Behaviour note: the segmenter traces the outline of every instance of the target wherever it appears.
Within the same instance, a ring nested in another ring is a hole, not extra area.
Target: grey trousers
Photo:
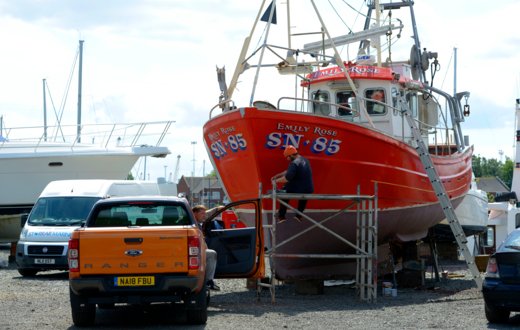
[[[215,274],[216,267],[217,261],[217,254],[215,250],[210,249],[206,249],[206,282],[213,279]]]

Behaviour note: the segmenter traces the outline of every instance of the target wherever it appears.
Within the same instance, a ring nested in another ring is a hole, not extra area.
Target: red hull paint
[[[423,238],[429,228],[442,220],[444,215],[415,149],[404,143],[389,136],[363,126],[328,117],[319,117],[308,113],[262,110],[254,108],[244,108],[223,113],[207,122],[204,127],[204,140],[212,161],[220,176],[227,193],[232,201],[259,197],[259,182],[264,193],[272,189],[270,178],[275,174],[285,170],[288,164],[283,155],[283,150],[288,143],[296,145],[300,153],[311,161],[316,194],[356,194],[358,185],[363,195],[374,195],[374,183],[378,185],[378,216],[379,224],[378,239],[381,244],[396,237],[402,240],[413,240]],[[435,167],[455,207],[469,189],[471,178],[471,165],[472,147],[463,152],[445,156],[432,156]],[[314,229],[280,251],[298,253],[337,253],[346,249],[344,243],[332,243],[330,234]],[[339,264],[335,261],[280,260],[277,269],[281,278],[312,276],[312,272],[301,267],[306,263],[313,269],[320,269],[320,264]],[[309,200],[306,212],[314,219],[324,219],[330,211],[345,208],[345,202]],[[331,221],[328,225],[341,235],[354,242],[355,222],[352,215],[335,223]],[[277,227],[277,242],[306,227],[305,223],[293,223],[289,221]],[[272,204],[268,199],[263,206],[267,214],[271,216]],[[326,274],[341,275],[332,266]]]
[[[415,149],[388,136],[358,125],[326,117],[317,117],[309,114],[261,110],[246,107],[243,118],[239,110],[227,112],[206,123],[204,127],[204,139],[213,162],[220,175],[226,190],[232,200],[238,200],[258,197],[258,187],[261,182],[264,193],[271,188],[270,177],[286,169],[287,162],[283,155],[283,150],[287,144],[296,142],[299,152],[310,160],[313,171],[315,194],[356,194],[357,185],[360,185],[362,194],[374,194],[374,182],[378,183],[379,206],[381,209],[410,207],[438,202]],[[451,199],[462,196],[468,191],[471,179],[471,162],[472,150],[468,149],[463,153],[457,153],[450,156],[431,157]],[[309,201],[309,209],[337,208],[335,202]]]

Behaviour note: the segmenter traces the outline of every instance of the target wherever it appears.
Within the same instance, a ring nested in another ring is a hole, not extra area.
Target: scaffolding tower
[[[262,288],[270,288],[271,302],[275,303],[275,291],[276,265],[275,258],[319,258],[356,259],[356,282],[357,292],[361,301],[370,302],[376,302],[377,294],[377,183],[374,188],[374,195],[361,195],[359,186],[355,195],[319,194],[301,194],[277,192],[274,184],[271,193],[260,195],[260,199],[272,199],[272,208],[271,223],[265,224],[264,228],[268,230],[271,238],[270,245],[265,253],[269,260],[271,276],[268,283],[257,280],[257,295],[259,299]],[[296,253],[290,254],[276,252],[281,247],[315,228],[322,230],[339,240],[355,251],[355,254],[335,254],[313,253],[300,254]],[[277,242],[276,235],[276,206],[277,202],[287,206],[289,210],[293,210],[296,214],[301,216],[303,221],[309,221],[311,226],[294,233],[288,238],[281,242]],[[325,200],[346,201],[346,207],[319,221],[307,214],[301,213],[283,200],[302,200]],[[351,242],[326,226],[327,222],[333,218],[345,216],[347,211],[355,208],[356,218],[356,243]]]

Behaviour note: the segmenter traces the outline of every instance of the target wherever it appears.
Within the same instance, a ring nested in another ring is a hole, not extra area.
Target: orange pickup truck
[[[93,206],[84,226],[74,231],[69,242],[69,273],[70,301],[73,321],[76,326],[87,326],[95,323],[96,307],[111,307],[117,304],[147,304],[161,302],[176,305],[185,310],[188,324],[206,324],[209,295],[205,279],[206,264],[205,251],[207,247],[217,251],[217,278],[259,278],[264,275],[263,236],[260,200],[251,200],[229,204],[213,216],[230,209],[239,204],[245,204],[255,213],[256,227],[212,230],[203,235],[186,200],[173,197],[147,196],[104,199]]]

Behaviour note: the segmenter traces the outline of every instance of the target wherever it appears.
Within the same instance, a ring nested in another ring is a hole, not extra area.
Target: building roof
[[[482,190],[488,193],[498,193],[509,192],[510,188],[501,180],[497,177],[480,177],[475,179],[477,184],[477,187]]]

